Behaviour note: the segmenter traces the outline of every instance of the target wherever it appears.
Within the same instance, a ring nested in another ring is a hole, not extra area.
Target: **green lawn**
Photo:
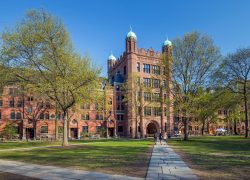
[[[7,142],[0,142],[0,150],[15,149],[22,148],[37,147],[44,146],[57,145],[61,145],[61,142],[49,141],[9,141]],[[73,140],[68,143],[73,144],[88,143],[99,142],[104,142],[108,140],[104,139],[99,139],[97,140]]]
[[[74,168],[75,169],[91,170],[110,173],[123,174],[140,177],[145,177],[151,153],[153,142],[146,140],[134,140],[121,139],[117,140],[109,140],[91,141],[74,141],[70,143],[81,143],[86,142],[86,144],[79,145],[73,145],[66,147],[60,147],[40,148],[31,150],[19,151],[2,151],[0,154],[0,159],[6,159],[40,164],[51,165]]]
[[[183,160],[187,162],[188,164],[201,179],[249,179],[250,175],[250,139],[246,139],[242,137],[238,136],[210,136],[208,137],[194,137],[187,141],[182,141],[174,139],[169,140],[168,142],[178,153],[182,155]]]

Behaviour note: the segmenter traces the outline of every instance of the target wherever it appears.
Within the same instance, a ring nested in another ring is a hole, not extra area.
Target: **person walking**
[[[160,143],[162,146],[162,140],[163,136],[162,138],[162,133],[160,133],[159,136]]]

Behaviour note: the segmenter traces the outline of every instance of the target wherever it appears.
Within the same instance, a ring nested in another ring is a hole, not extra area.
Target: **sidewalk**
[[[194,180],[198,179],[196,175],[193,174],[191,169],[183,162],[179,155],[178,155],[174,152],[172,148],[169,147],[166,143],[167,142],[162,142],[162,146],[158,141],[157,143],[154,147],[151,158],[148,170],[146,179],[149,180]]]
[[[129,176],[115,175],[100,173],[88,171],[74,170],[73,169],[61,168],[53,166],[45,166],[27,163],[19,162],[14,161],[0,160],[0,171],[5,172],[7,172],[20,175],[47,180],[69,180],[67,179],[74,180],[142,180],[142,178],[130,177]]]

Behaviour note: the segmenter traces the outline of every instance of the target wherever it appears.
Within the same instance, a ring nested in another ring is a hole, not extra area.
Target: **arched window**
[[[41,133],[48,133],[48,125],[47,124],[43,124],[41,127]]]

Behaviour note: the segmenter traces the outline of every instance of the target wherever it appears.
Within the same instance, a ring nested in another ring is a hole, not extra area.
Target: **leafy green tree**
[[[18,134],[17,133],[17,127],[15,126],[13,125],[15,124],[9,123],[7,124],[6,125],[0,135],[0,137],[7,139],[11,139],[16,138]]]
[[[173,42],[173,93],[175,106],[175,110],[183,117],[184,125],[184,140],[188,140],[188,127],[189,121],[194,115],[195,108],[194,105],[194,98],[197,97],[198,91],[201,88],[205,89],[209,86],[210,80],[210,76],[213,72],[215,66],[220,58],[220,54],[218,48],[214,44],[211,38],[207,36],[201,34],[197,32],[192,32],[184,35],[184,37],[175,39]]]
[[[241,48],[243,49],[238,49],[235,53],[229,54],[224,60],[221,66],[220,67],[217,75],[220,80],[218,84],[222,85],[231,91],[231,93],[237,94],[244,104],[245,124],[245,137],[247,138],[249,135],[249,110],[248,103],[249,105],[250,84],[250,48]]]
[[[100,72],[100,69],[93,66],[89,57],[80,57],[73,49],[68,33],[61,21],[57,18],[44,11],[39,11],[33,10],[28,12],[22,22],[17,25],[14,31],[6,32],[2,34],[3,46],[2,51],[3,57],[8,63],[11,68],[17,68],[15,75],[19,80],[20,82],[33,88],[37,92],[47,95],[52,102],[57,105],[59,109],[63,114],[63,144],[64,146],[68,145],[68,124],[67,115],[71,108],[73,107],[79,102],[90,98],[98,83],[97,79]]]

